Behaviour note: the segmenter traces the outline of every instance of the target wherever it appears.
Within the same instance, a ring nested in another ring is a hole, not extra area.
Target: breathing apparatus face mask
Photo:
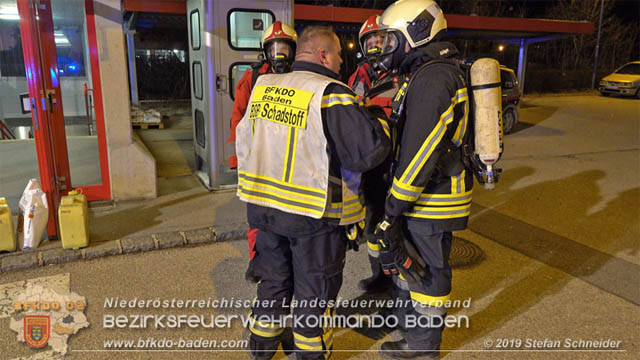
[[[265,53],[266,59],[274,73],[286,73],[291,71],[291,66],[293,62],[295,54],[295,50],[290,41],[276,40],[268,43],[265,47]]]
[[[360,46],[364,53],[365,57],[369,58],[374,56],[380,54],[382,50],[383,37],[381,33],[377,32],[372,32],[362,37]]]
[[[399,67],[405,55],[404,51],[406,40],[402,34],[398,31],[392,31],[383,30],[382,33],[383,37],[382,48],[381,52],[375,56],[375,60],[373,62],[373,67],[375,71],[387,72]]]

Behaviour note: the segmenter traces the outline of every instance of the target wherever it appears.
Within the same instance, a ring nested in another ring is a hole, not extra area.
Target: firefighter
[[[362,98],[368,91],[371,87],[373,82],[377,80],[379,73],[375,71],[371,65],[371,61],[380,52],[383,40],[378,31],[379,15],[372,15],[362,24],[359,34],[359,46],[363,58],[356,70],[349,78],[348,84],[357,95]]]
[[[298,36],[295,30],[290,26],[279,21],[276,21],[264,31],[262,36],[263,52],[263,61],[252,65],[252,68],[247,70],[236,86],[234,103],[231,122],[231,134],[228,143],[235,143],[236,135],[236,129],[247,108],[251,91],[259,75],[267,73],[283,73],[290,72],[293,61],[295,56],[296,44]],[[245,278],[248,282],[257,283],[260,278],[256,273],[253,265],[253,261],[256,255],[255,248],[255,242],[257,234],[257,229],[250,228],[248,232],[249,252],[250,259]],[[229,157],[229,167],[233,169],[237,168],[237,157],[234,155]]]
[[[357,284],[360,289],[369,292],[381,292],[389,289],[391,285],[390,278],[383,274],[378,259],[378,244],[374,232],[376,225],[381,221],[384,214],[384,205],[387,190],[390,184],[386,183],[386,175],[389,171],[391,158],[390,157],[376,168],[364,174],[362,183],[366,209],[364,236],[368,246],[368,255],[372,273],[371,277],[362,280]],[[364,100],[372,86],[377,80],[389,76],[389,72],[375,71],[372,65],[373,61],[381,50],[383,38],[379,32],[379,15],[371,15],[363,24],[359,33],[359,45],[365,61],[359,66],[349,79],[348,84],[358,97],[369,103],[379,105],[383,108],[387,116],[391,115],[391,106],[394,89],[390,89],[387,93]]]
[[[396,69],[403,80],[395,99],[393,119],[397,120],[398,138],[391,188],[385,204],[385,217],[376,230],[381,247],[380,261],[385,272],[393,274],[394,296],[408,306],[395,308],[404,338],[399,341],[382,343],[381,355],[390,358],[438,357],[443,327],[442,322],[447,310],[443,305],[450,297],[452,272],[448,263],[453,231],[466,229],[471,205],[472,172],[464,169],[460,147],[469,128],[468,116],[469,106],[464,74],[456,61],[458,51],[451,43],[440,41],[446,30],[446,21],[440,7],[433,0],[400,0],[388,7],[381,17],[380,26],[384,34],[383,48],[378,60],[379,67],[387,70]],[[427,327],[411,327],[406,321],[411,316],[422,317]]]
[[[339,39],[330,27],[309,25],[301,35],[291,73],[264,75],[257,80],[247,112],[238,126],[236,148],[238,159],[238,197],[247,204],[247,218],[251,227],[259,229],[256,244],[258,255],[255,260],[256,269],[262,277],[257,289],[257,300],[251,310],[249,349],[252,358],[271,358],[277,349],[285,325],[280,319],[290,313],[290,301],[294,295],[298,305],[293,307],[293,334],[298,358],[307,359],[324,358],[330,355],[333,342],[333,330],[329,323],[313,321],[336,314],[326,301],[335,301],[341,285],[347,242],[344,225],[359,223],[364,217],[364,209],[359,192],[360,173],[372,169],[387,157],[390,147],[386,122],[368,113],[349,88],[338,80],[341,63]]]

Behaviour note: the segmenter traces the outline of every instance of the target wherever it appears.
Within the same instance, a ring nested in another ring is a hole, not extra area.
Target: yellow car
[[[640,61],[634,61],[626,64],[609,75],[605,77],[600,81],[598,89],[603,96],[607,96],[611,94],[615,94],[633,96],[640,99]]]

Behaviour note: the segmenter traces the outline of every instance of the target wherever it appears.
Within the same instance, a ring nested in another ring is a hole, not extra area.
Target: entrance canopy
[[[466,39],[473,39],[496,40],[519,44],[518,78],[522,89],[524,89],[528,45],[537,42],[552,40],[583,34],[592,34],[594,30],[594,24],[586,21],[575,21],[476,16],[445,14],[448,27],[448,36]],[[294,20],[317,21],[334,23],[363,23],[370,15],[381,15],[384,10],[327,6],[294,4]],[[124,10],[134,12],[169,13],[174,14],[186,14],[186,0],[124,0]]]
[[[592,34],[594,30],[594,24],[586,21],[573,21],[536,19],[493,17],[445,14],[447,22],[447,36],[465,39],[473,39],[496,40],[519,44],[518,78],[522,89],[524,89],[528,45],[533,43],[569,37],[584,34]],[[306,5],[295,5],[295,20],[350,23],[363,23],[370,15],[381,15],[384,10]]]

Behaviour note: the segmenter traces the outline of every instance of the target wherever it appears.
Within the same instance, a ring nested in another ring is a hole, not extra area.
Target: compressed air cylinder
[[[12,215],[6,199],[4,197],[0,197],[0,251],[16,251],[16,239]]]
[[[495,175],[493,170],[493,166],[499,159],[503,149],[502,111],[501,98],[501,86],[499,62],[497,60],[489,58],[482,58],[475,61],[471,67],[471,88],[473,92],[474,105],[475,131],[475,154],[481,162],[487,168],[483,176],[486,180],[485,187],[489,189],[493,188],[495,180]]]
[[[58,209],[60,236],[63,248],[70,249],[76,249],[88,246],[89,242],[88,209],[87,201],[85,196],[75,191],[71,191],[67,196],[62,197],[60,205]]]
[[[475,151],[484,165],[492,165],[497,162],[502,151],[502,120],[501,87],[499,64],[497,60],[489,58],[481,58],[474,62],[471,68],[471,86],[475,103]]]

